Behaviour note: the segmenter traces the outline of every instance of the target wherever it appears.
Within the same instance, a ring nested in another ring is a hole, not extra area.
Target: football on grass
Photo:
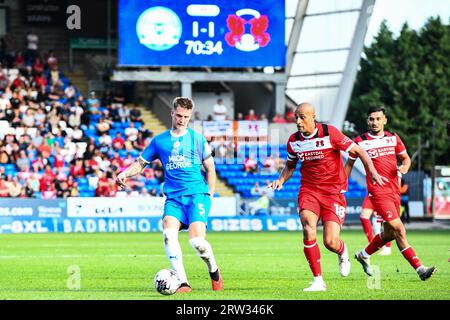
[[[161,294],[166,295],[170,295],[174,294],[179,287],[180,285],[178,277],[176,271],[175,271],[171,269],[163,269],[156,273],[156,274],[154,278],[154,284],[157,291]]]

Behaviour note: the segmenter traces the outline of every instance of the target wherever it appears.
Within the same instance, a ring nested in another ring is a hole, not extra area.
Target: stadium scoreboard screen
[[[175,66],[198,67],[284,67],[286,58],[285,33],[285,5],[284,0],[245,0],[241,1],[231,0],[203,0],[197,1],[175,0],[119,0],[119,66]]]

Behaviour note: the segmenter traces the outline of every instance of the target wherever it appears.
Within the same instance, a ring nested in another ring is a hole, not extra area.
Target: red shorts
[[[367,194],[362,204],[362,209],[367,209],[374,210],[373,204],[372,204],[371,200]]]
[[[334,221],[342,226],[344,222],[346,213],[346,202],[344,194],[342,192],[341,194],[329,195],[307,191],[300,192],[298,197],[299,207],[299,214],[301,215],[301,210],[308,210],[314,212],[318,217],[322,219],[322,223],[329,221]]]
[[[372,203],[375,211],[377,212],[378,216],[381,216],[384,221],[390,221],[400,217],[400,195],[382,194],[384,195],[373,196],[373,195],[369,196]]]

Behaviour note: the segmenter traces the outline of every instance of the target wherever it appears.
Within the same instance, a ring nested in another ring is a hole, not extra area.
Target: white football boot
[[[302,290],[306,292],[326,291],[327,289],[325,282],[324,283],[323,279],[314,279],[309,287],[308,287]]]
[[[339,271],[341,275],[341,276],[346,277],[349,275],[351,269],[351,265],[348,252],[346,245],[344,245],[344,253],[343,251],[342,255],[338,255],[338,261]]]

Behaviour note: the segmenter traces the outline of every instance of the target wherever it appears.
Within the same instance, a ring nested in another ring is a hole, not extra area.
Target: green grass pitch
[[[394,244],[392,256],[373,255],[372,264],[379,269],[379,277],[368,279],[361,267],[353,258],[353,252],[367,244],[363,232],[356,230],[343,230],[342,237],[349,249],[353,268],[348,279],[339,276],[336,255],[326,250],[320,241],[323,275],[328,287],[328,292],[306,293],[302,291],[313,278],[303,253],[301,232],[248,232],[208,233],[207,238],[212,245],[224,279],[225,291],[213,293],[205,264],[194,253],[188,242],[186,233],[180,233],[180,242],[182,246],[186,271],[193,289],[192,293],[163,296],[154,291],[153,276],[159,270],[169,266],[163,247],[161,233],[57,234],[0,234],[0,299],[122,299],[215,300],[246,299],[267,300],[350,299],[423,300],[450,300],[450,231],[408,231],[408,238],[424,265],[436,265],[439,271],[428,281],[421,281],[408,263],[401,255]],[[69,270],[80,270],[76,274],[71,275]],[[77,278],[81,287],[76,289]],[[320,232],[317,239],[323,239]]]

